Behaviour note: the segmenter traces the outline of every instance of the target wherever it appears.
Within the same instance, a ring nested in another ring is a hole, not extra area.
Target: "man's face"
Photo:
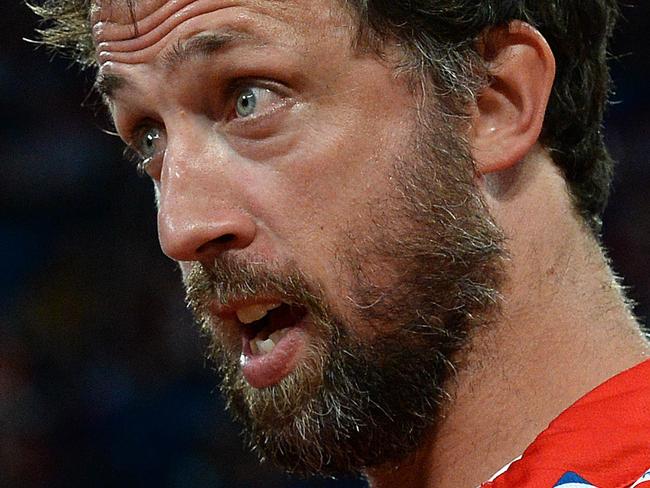
[[[456,128],[444,122],[429,99],[423,115],[406,77],[396,76],[390,63],[397,53],[388,51],[383,58],[355,47],[352,18],[331,1],[299,2],[210,0],[173,2],[150,0],[135,7],[138,30],[133,37],[132,16],[117,3],[112,9],[105,2],[94,15],[101,85],[111,91],[110,105],[120,136],[147,159],[144,170],[153,178],[157,194],[159,235],[164,253],[181,263],[190,306],[201,323],[214,336],[214,354],[224,376],[223,388],[232,411],[243,423],[261,455],[295,471],[339,472],[357,470],[398,458],[410,451],[434,421],[452,354],[462,346],[472,326],[484,323],[493,306],[499,277],[500,234],[490,220],[473,183],[472,165]]]

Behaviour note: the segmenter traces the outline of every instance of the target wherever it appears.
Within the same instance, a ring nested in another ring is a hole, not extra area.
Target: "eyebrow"
[[[128,84],[127,80],[121,76],[110,74],[99,74],[94,83],[94,88],[99,94],[105,102],[107,102],[114,98],[116,92],[126,87]]]
[[[181,39],[160,55],[160,61],[165,71],[171,72],[177,70],[184,64],[193,59],[212,56],[223,50],[237,41],[250,40],[252,36],[244,32],[235,30],[224,30],[218,31],[202,32],[186,40]],[[94,87],[105,101],[109,101],[115,98],[116,93],[129,85],[128,80],[120,75],[112,74],[99,74],[95,81]]]
[[[241,31],[229,30],[220,31],[202,32],[186,40],[180,40],[173,45],[172,48],[161,55],[162,66],[168,71],[173,71],[192,59],[212,56],[237,41],[241,42],[246,40],[250,40],[251,36]]]

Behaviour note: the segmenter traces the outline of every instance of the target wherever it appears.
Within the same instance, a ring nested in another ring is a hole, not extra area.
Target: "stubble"
[[[335,313],[322,287],[293,264],[277,266],[272,263],[242,261],[231,256],[219,257],[212,267],[196,263],[186,279],[188,303],[202,327],[214,337],[211,352],[223,379],[221,386],[231,413],[242,425],[251,448],[263,458],[293,473],[333,475],[358,472],[403,458],[415,450],[425,433],[433,428],[446,394],[444,387],[454,369],[453,357],[466,345],[474,329],[488,325],[498,314],[498,291],[503,279],[503,235],[491,218],[475,184],[473,165],[464,141],[457,136],[451,125],[439,122],[415,135],[409,153],[397,159],[386,181],[392,185],[386,195],[366,203],[367,226],[350,225],[340,237],[336,268],[344,269],[352,278],[349,292],[343,301],[350,307],[345,319]],[[271,293],[289,304],[305,308],[312,324],[309,348],[297,368],[277,384],[263,389],[253,389],[240,374],[239,353],[208,311],[210,302]],[[378,268],[397,278],[388,284],[376,278]],[[358,332],[362,330],[373,330],[372,338]]]

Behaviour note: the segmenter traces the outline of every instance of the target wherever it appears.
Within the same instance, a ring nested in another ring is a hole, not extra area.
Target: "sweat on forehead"
[[[219,11],[229,11],[230,21],[242,26],[246,24],[253,25],[257,23],[248,14],[265,12],[275,17],[279,14],[295,26],[302,24],[310,31],[314,26],[314,22],[331,21],[332,15],[339,17],[340,9],[319,7],[310,9],[298,2],[294,3],[274,0],[261,1],[256,0],[95,0],[91,15],[92,34],[100,66],[112,58],[113,54],[128,53],[155,51],[160,43],[174,32],[182,32],[198,29],[197,25],[203,24],[206,29],[213,20],[206,23],[206,19],[224,19],[222,15],[216,18],[212,15]],[[337,3],[332,2],[332,8]]]
[[[206,12],[214,8],[214,0],[98,0],[93,7],[91,14],[91,21],[95,43],[120,41],[148,35],[157,30],[170,30],[186,20]],[[227,7],[235,2],[229,1],[221,1],[222,7]]]
[[[170,7],[177,6],[181,8],[195,0],[93,0],[91,10],[91,22],[109,21],[119,23],[131,23],[134,21],[140,21],[166,5]]]

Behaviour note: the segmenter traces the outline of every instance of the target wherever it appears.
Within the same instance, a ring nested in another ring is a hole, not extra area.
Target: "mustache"
[[[232,256],[222,256],[210,264],[195,262],[183,280],[186,293],[185,300],[189,308],[196,314],[202,314],[210,303],[217,302],[223,304],[236,301],[243,301],[259,296],[273,296],[290,305],[304,306],[314,311],[322,311],[324,307],[323,291],[320,287],[311,283],[293,262],[282,265],[266,262],[261,259],[245,259]]]

